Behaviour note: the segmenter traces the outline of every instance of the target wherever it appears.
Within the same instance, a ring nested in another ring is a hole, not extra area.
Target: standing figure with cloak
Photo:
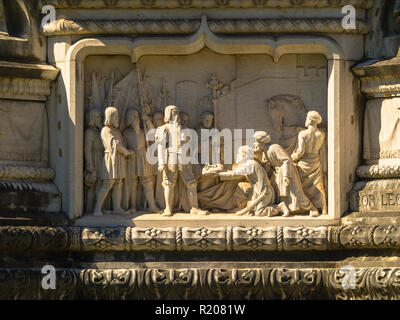
[[[121,208],[122,194],[122,184],[126,176],[125,158],[133,155],[134,153],[126,148],[125,146],[123,137],[119,129],[119,113],[117,108],[113,107],[108,107],[105,111],[105,121],[104,126],[101,131],[101,138],[105,150],[101,177],[102,181],[102,185],[98,193],[96,204],[94,211],[94,216],[101,216],[104,202],[108,194],[112,190],[113,213],[118,214],[126,214],[127,212]]]
[[[298,171],[297,170],[290,156],[283,147],[277,144],[271,144],[271,138],[267,132],[263,131],[257,131],[254,135],[254,152],[258,158],[262,158],[261,153],[264,153],[267,162],[275,169],[276,179],[276,183],[278,187],[279,195],[279,202],[284,201],[292,214],[309,211],[311,217],[319,216],[319,212],[314,206],[304,193]]]

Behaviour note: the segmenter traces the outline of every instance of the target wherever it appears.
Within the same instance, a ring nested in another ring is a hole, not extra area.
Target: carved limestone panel
[[[85,87],[84,176],[86,213],[98,216],[110,213],[122,215],[133,214],[146,210],[153,213],[163,211],[163,216],[170,216],[180,211],[201,215],[220,212],[264,216],[308,214],[312,217],[328,213],[327,206],[326,126],[327,122],[327,59],[320,55],[288,54],[276,62],[268,55],[218,55],[207,48],[195,54],[180,56],[143,56],[135,65],[126,56],[90,56],[85,63]],[[214,243],[209,233],[213,234],[218,231],[208,229],[194,230],[191,239],[200,238],[192,243],[183,242],[183,248],[194,245],[201,249],[211,246],[226,247],[226,243]],[[203,158],[205,140],[202,135],[205,130],[214,132],[205,143],[218,155]],[[251,165],[257,169],[251,176],[243,172]],[[183,156],[191,154],[189,164],[184,164]],[[193,143],[188,151],[184,151],[186,141]],[[174,147],[173,140],[176,135],[180,141]],[[197,138],[187,136],[190,130]],[[262,239],[259,245],[269,244]],[[181,233],[192,232],[183,228]],[[153,240],[148,243],[159,244]],[[177,163],[172,163],[175,156]]]

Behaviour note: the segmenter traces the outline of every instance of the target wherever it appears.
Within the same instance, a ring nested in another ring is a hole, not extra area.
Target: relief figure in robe
[[[102,126],[102,116],[100,111],[96,109],[92,109],[87,114],[88,127],[85,131],[84,138],[84,150],[85,164],[86,166],[84,175],[85,193],[85,197],[86,203],[85,212],[90,213],[93,211],[96,199],[96,195],[101,185],[101,178],[102,164],[104,153],[104,148],[101,140],[100,133]]]
[[[271,144],[271,138],[267,132],[263,131],[257,131],[254,135],[254,153],[264,153],[265,157],[269,164],[275,169],[276,183],[278,187],[279,197],[279,202],[285,202],[291,213],[292,214],[308,211],[310,212],[310,216],[315,217],[319,215],[318,211],[304,193],[299,174],[290,156],[283,147],[277,144]],[[256,156],[260,159],[260,155]]]
[[[108,107],[105,111],[105,119],[104,126],[101,131],[101,137],[104,148],[104,153],[101,177],[102,181],[102,185],[98,193],[94,211],[94,215],[101,216],[104,202],[108,194],[112,189],[112,200],[113,208],[112,212],[116,214],[126,214],[127,212],[121,208],[122,194],[122,187],[123,181],[126,177],[126,163],[125,158],[134,155],[134,153],[126,148],[123,137],[119,129],[119,113],[117,108],[113,107]]]
[[[304,191],[315,207],[321,210],[323,215],[327,213],[326,193],[323,180],[323,164],[320,158],[324,158],[322,154],[326,135],[324,131],[318,128],[318,124],[322,123],[322,117],[317,111],[310,111],[307,115],[305,125],[307,129],[300,132],[298,136],[298,145],[296,150],[291,156],[292,160],[297,163],[297,167]]]
[[[155,203],[154,196],[154,191],[152,179],[153,169],[151,165],[146,158],[146,138],[143,130],[141,127],[141,121],[139,112],[133,108],[127,111],[127,128],[123,131],[124,140],[126,141],[128,149],[134,151],[133,155],[127,158],[127,179],[126,183],[128,196],[127,197],[129,210],[129,213],[134,213],[137,209],[137,199],[139,183],[143,186],[144,195],[148,206],[148,210],[152,212],[158,212],[159,210]],[[148,129],[153,129],[153,125],[148,114],[143,114],[143,121],[145,121]]]
[[[243,209],[237,212],[236,215],[253,214],[257,216],[266,216],[270,217],[275,216],[281,213],[285,216],[289,216],[289,210],[284,202],[279,203],[278,205],[274,205],[274,201],[275,197],[274,190],[269,180],[266,172],[260,163],[254,160],[254,153],[251,147],[247,146],[241,146],[238,151],[236,168],[230,171],[223,171],[216,174],[223,180],[234,180],[243,177],[250,183],[252,187],[250,203]]]

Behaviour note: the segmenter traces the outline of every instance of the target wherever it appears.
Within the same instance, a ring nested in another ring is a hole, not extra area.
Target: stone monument
[[[332,299],[400,299],[398,287],[400,236],[400,49],[400,1],[388,0],[79,0],[0,0],[0,253],[0,298],[7,299]],[[56,267],[57,289],[45,290],[41,284],[43,263]]]

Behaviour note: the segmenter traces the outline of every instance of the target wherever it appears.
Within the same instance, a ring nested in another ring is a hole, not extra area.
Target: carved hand
[[[158,171],[161,172],[163,172],[164,168],[165,170],[167,166],[164,164],[160,164],[158,167]]]

